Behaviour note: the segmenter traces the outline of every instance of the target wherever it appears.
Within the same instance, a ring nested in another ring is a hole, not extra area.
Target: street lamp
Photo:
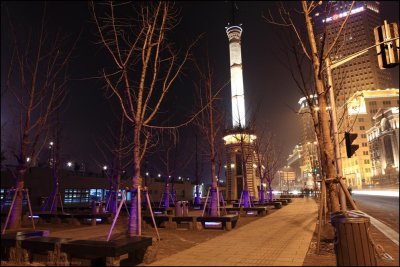
[[[72,162],[68,161],[70,162],[67,162],[67,167],[72,167]]]
[[[109,168],[105,165],[104,164],[103,169],[104,171],[108,169]]]

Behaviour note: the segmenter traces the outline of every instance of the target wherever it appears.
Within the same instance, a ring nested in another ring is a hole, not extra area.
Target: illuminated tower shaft
[[[242,69],[241,46],[241,38],[242,28],[238,26],[232,26],[226,28],[226,32],[229,40],[230,58],[231,82],[232,111],[233,128],[240,127],[245,128],[245,114],[244,93],[243,78]]]

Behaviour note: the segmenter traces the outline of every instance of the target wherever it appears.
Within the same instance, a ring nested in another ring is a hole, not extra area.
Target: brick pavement
[[[314,232],[317,215],[317,205],[314,199],[308,198],[302,198],[298,199],[294,199],[292,203],[286,206],[282,209],[252,222],[244,226],[173,255],[151,263],[147,266],[262,266],[301,266],[307,253]]]

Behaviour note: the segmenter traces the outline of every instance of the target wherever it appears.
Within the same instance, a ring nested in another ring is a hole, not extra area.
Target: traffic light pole
[[[335,151],[336,167],[337,177],[343,177],[342,169],[342,165],[340,151],[337,121],[336,106],[333,87],[332,71],[331,66],[331,61],[328,56],[325,61],[328,84],[329,90],[329,96],[331,111],[331,117],[333,130],[334,142]],[[346,203],[346,197],[342,189],[339,186],[339,196],[341,205],[343,210],[347,210]]]
[[[329,98],[331,109],[331,117],[333,128],[334,142],[335,150],[336,168],[338,177],[343,177],[342,169],[342,165],[340,151],[338,131],[337,120],[336,107],[334,93],[332,74],[332,69],[333,69],[369,51],[369,49],[373,48],[387,42],[393,41],[399,39],[399,37],[389,39],[366,48],[348,56],[334,62],[332,62],[328,56],[325,61],[327,77],[329,90]],[[346,210],[346,198],[343,190],[340,190],[340,201],[342,205],[342,209]]]

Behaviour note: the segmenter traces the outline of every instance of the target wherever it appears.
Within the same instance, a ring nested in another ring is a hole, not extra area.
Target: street
[[[399,198],[397,197],[384,196],[366,195],[353,194],[353,197],[356,202],[356,204],[360,210],[368,214],[378,220],[382,222],[394,230],[399,234]]]

